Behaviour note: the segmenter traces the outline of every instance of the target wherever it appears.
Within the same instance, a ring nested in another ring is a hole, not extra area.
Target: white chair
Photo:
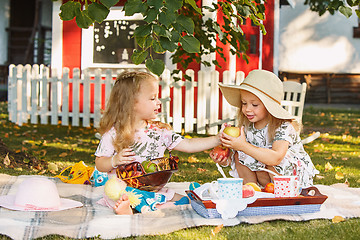
[[[305,83],[300,84],[300,83],[292,81],[284,81],[283,84],[284,95],[281,104],[289,113],[293,115],[296,121],[300,124],[302,124],[302,119],[305,99],[306,91],[307,84]],[[311,142],[320,136],[320,132],[316,132],[316,133],[302,140],[302,143],[305,144]],[[300,130],[298,133],[300,134]]]

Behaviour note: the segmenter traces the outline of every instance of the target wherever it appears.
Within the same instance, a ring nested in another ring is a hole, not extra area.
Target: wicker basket
[[[121,165],[116,169],[116,173],[119,178],[126,182],[128,186],[142,190],[148,191],[152,191],[157,192],[166,185],[169,181],[173,173],[178,170],[178,164],[179,158],[175,156],[171,156],[168,158],[160,158],[152,160],[158,167],[158,171],[150,173],[146,173],[142,165],[138,162],[134,162],[129,164]]]

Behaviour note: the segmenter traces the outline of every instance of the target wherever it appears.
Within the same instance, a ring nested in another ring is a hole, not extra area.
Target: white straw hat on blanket
[[[254,94],[261,100],[265,107],[271,115],[279,119],[295,119],[292,115],[281,106],[281,102],[283,95],[283,85],[280,79],[273,73],[269,71],[263,70],[252,70],[240,85],[229,85],[219,84],[221,90],[225,98],[229,104],[239,108],[241,108],[241,97],[240,90],[245,90]]]
[[[32,177],[25,180],[19,184],[17,191],[15,195],[8,195],[0,196],[0,206],[6,208],[13,210],[26,211],[58,211],[72,208],[81,207],[84,205],[82,203],[71,199],[60,198],[57,188],[54,182],[50,180],[45,178],[36,177]]]

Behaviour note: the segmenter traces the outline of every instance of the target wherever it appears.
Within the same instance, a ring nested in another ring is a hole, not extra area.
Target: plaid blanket
[[[200,216],[192,209],[191,205],[185,205],[167,209],[158,210],[150,213],[127,216],[114,215],[113,210],[95,203],[102,197],[104,187],[94,187],[86,185],[66,184],[57,179],[53,179],[56,183],[60,196],[82,202],[84,207],[55,212],[28,212],[8,210],[0,207],[0,234],[6,235],[14,239],[32,239],[52,234],[56,234],[74,238],[83,238],[96,237],[108,239],[132,236],[165,234],[182,229],[205,225],[218,225],[233,226],[242,223],[248,223],[253,224],[267,221],[280,219],[294,221],[303,221],[322,218],[330,219],[337,215],[347,218],[360,217],[360,188],[348,188],[343,185],[335,185],[331,186],[317,185],[319,191],[329,197],[322,206],[319,212],[307,214],[279,215],[251,216],[244,216],[226,220],[220,219],[207,219]],[[0,195],[15,194],[19,183],[30,176],[13,176],[0,174]],[[177,183],[171,182],[166,186],[183,195],[190,183]]]

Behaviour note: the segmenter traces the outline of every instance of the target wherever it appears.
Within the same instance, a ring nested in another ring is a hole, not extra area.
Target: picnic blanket
[[[0,207],[0,234],[6,235],[14,239],[32,239],[52,234],[56,234],[74,238],[85,238],[96,237],[106,239],[144,235],[166,234],[177,230],[205,225],[215,225],[233,226],[242,223],[254,224],[274,220],[304,221],[314,219],[331,219],[335,216],[341,216],[345,218],[360,217],[360,188],[349,188],[342,184],[329,186],[321,185],[315,185],[321,192],[329,197],[321,207],[319,212],[313,213],[293,215],[273,215],[238,217],[226,220],[220,219],[207,219],[198,215],[189,204],[167,209],[163,209],[144,214],[126,215],[115,215],[112,210],[96,203],[102,196],[104,187],[96,187],[85,185],[63,183],[58,179],[51,178],[56,184],[61,197],[76,200],[83,203],[84,207],[54,212],[27,212],[10,210]],[[15,194],[19,183],[30,176],[12,176],[0,173],[0,195]],[[171,182],[166,185],[182,195],[188,189],[189,183],[183,182],[179,183]]]

